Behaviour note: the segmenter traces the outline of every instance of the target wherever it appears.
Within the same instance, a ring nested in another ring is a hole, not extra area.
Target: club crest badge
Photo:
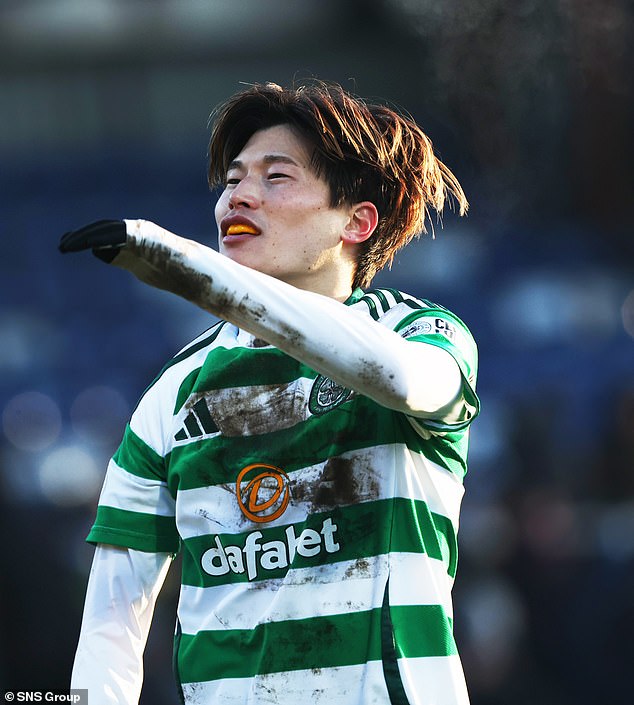
[[[315,380],[312,387],[309,399],[309,410],[314,415],[321,415],[340,405],[348,399],[352,392],[351,390],[322,375],[318,375]]]

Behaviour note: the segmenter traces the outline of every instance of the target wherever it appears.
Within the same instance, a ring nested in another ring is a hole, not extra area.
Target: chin
[[[256,257],[250,256],[248,253],[240,252],[235,249],[229,248],[221,248],[220,253],[224,256],[240,265],[253,269],[259,270],[258,261]]]

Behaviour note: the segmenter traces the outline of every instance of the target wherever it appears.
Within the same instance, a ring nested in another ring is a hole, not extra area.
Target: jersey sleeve
[[[160,385],[154,385],[145,393],[125,430],[121,444],[109,464],[99,501],[96,518],[87,538],[90,543],[110,544],[142,551],[176,553],[179,549],[179,539],[175,522],[175,500],[170,491],[167,480],[166,448],[162,438],[167,421],[160,418],[165,411],[171,411],[171,405]]]
[[[180,547],[180,540],[176,525],[176,487],[171,485],[168,475],[169,461],[173,443],[174,411],[184,384],[197,372],[206,356],[208,347],[225,325],[220,321],[186,346],[166,364],[143,394],[125,430],[121,444],[109,464],[98,506],[96,520],[87,538],[88,542],[107,544],[148,552],[177,553]]]
[[[416,424],[432,432],[451,432],[465,429],[478,414],[480,405],[476,392],[476,384],[478,360],[477,346],[472,335],[467,327],[456,315],[441,307],[417,309],[401,318],[393,329],[411,343],[423,343],[437,346],[448,352],[455,360],[460,370],[462,379],[462,389],[458,400],[448,409],[444,409],[441,416],[430,418],[415,418]]]

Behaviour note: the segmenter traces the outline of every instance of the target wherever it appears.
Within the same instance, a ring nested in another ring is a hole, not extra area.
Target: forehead
[[[311,163],[311,150],[308,141],[289,125],[283,124],[262,129],[254,132],[236,157],[232,160],[228,168],[236,167],[236,162],[266,162],[282,161],[293,162],[302,167],[309,168]]]

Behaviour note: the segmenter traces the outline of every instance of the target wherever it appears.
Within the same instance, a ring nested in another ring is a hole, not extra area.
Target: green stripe
[[[408,298],[409,299],[404,299],[403,303],[412,309],[419,310],[425,309],[427,308],[416,301]]]
[[[97,510],[96,520],[88,535],[86,540],[91,543],[103,543],[126,547],[142,551],[175,553],[179,550],[180,542],[176,528],[174,517],[154,515],[131,511],[100,505]]]
[[[424,305],[425,306],[432,309],[436,309],[445,312],[449,312],[450,314],[449,310],[441,305],[424,298],[420,300]]]
[[[357,303],[364,295],[364,291],[360,287],[356,287],[352,292],[350,296],[343,303],[348,306]]]
[[[453,624],[441,605],[417,605],[413,606],[392,606],[390,610],[394,635],[397,658],[403,658],[434,657],[456,655],[457,649],[453,634]]]
[[[169,469],[169,483],[172,491],[188,489],[234,482],[240,470],[251,463],[264,463],[279,466],[282,458],[286,473],[310,466],[346,452],[402,441],[404,434],[415,451],[421,448],[421,439],[408,423],[395,423],[397,413],[380,406],[366,397],[357,395],[340,406],[323,415],[311,417],[289,428],[262,435],[235,437],[217,436],[174,447],[166,459]]]
[[[464,432],[449,433],[443,437],[435,437],[425,440],[418,434],[404,415],[381,407],[365,397],[357,396],[322,416],[314,416],[289,428],[267,434],[232,438],[218,436],[194,441],[174,448],[166,458],[168,470],[168,483],[172,492],[234,482],[241,469],[253,463],[261,463],[279,466],[281,462],[285,472],[290,473],[343,454],[381,445],[403,444],[412,452],[422,453],[435,463],[460,477],[465,474],[465,459],[467,444]]]
[[[140,438],[127,423],[122,442],[113,458],[114,462],[122,468],[134,475],[147,479],[166,481],[166,472],[164,459]]]
[[[178,658],[179,672],[183,683],[207,681],[222,678],[242,678],[262,674],[314,668],[324,668],[353,665],[380,659],[380,609],[349,614],[260,624],[254,630],[218,630],[201,632],[195,636],[182,634]]]
[[[194,384],[187,378],[189,390],[185,395],[185,385],[179,390],[178,399],[183,403],[192,392],[201,392],[216,389],[226,389],[243,386],[270,385],[294,382],[298,377],[315,378],[317,373],[279,350],[275,348],[257,348],[237,347],[231,348],[217,347],[210,351],[202,368],[198,370]]]
[[[457,430],[453,427],[449,431],[441,436],[432,437],[425,445],[425,457],[440,467],[447,470],[461,479],[465,476],[467,469],[467,464],[466,460],[469,441],[469,436],[462,430]],[[428,423],[423,419],[418,419],[415,421],[425,427]]]
[[[378,320],[380,317],[375,304],[369,295],[366,295],[360,300],[367,304],[371,316],[374,320]]]
[[[455,578],[457,570],[458,549],[457,538],[453,525],[450,519],[437,513],[430,513],[439,542],[443,560],[447,566],[447,573],[453,578]]]
[[[401,292],[393,288],[385,288],[386,291],[390,292],[395,299],[396,303],[398,304],[403,302],[404,298]]]
[[[456,576],[458,549],[457,551],[457,537],[450,519],[440,514],[430,511],[426,503],[421,500],[412,500],[400,498],[379,501],[394,504],[394,517],[391,540],[389,546],[390,552],[415,553],[426,553],[431,558],[443,561],[447,567],[447,573],[452,577]]]
[[[370,610],[345,614],[259,624],[252,630],[216,630],[204,631],[194,635],[182,634],[178,654],[178,669],[183,682],[202,682],[225,678],[247,678],[255,675],[307,669],[332,668],[361,664],[381,660],[381,607]],[[451,636],[451,624],[440,607],[436,606],[392,607],[397,656],[448,656],[455,653],[455,645]]]
[[[380,303],[383,309],[383,313],[387,313],[390,308],[390,304],[384,294],[380,289],[378,289],[371,292],[376,296]]]
[[[412,452],[418,452],[432,462],[461,478],[465,476],[467,464],[467,455],[469,440],[466,430],[475,414],[463,423],[449,424],[443,424],[434,420],[398,415],[396,421],[401,435],[399,437]],[[479,411],[479,400],[467,382],[463,379],[463,393],[466,401],[475,411]],[[424,440],[417,432],[410,421],[421,427],[442,433],[442,435],[435,435]]]
[[[336,528],[333,537],[340,550],[328,554],[323,547],[320,553],[312,557],[295,555],[291,566],[267,570],[258,565],[256,581],[284,577],[290,567],[295,569],[346,561],[357,561],[358,572],[363,573],[365,558],[389,553],[425,553],[434,559],[443,561],[450,576],[455,577],[457,561],[457,540],[451,521],[444,516],[431,512],[425,502],[396,498],[336,508],[332,511],[311,515],[303,522],[292,526],[296,538],[305,529],[312,529],[319,532],[325,519],[330,518]],[[236,582],[248,582],[247,572],[235,573],[231,571],[219,576],[211,576],[201,569],[201,556],[210,548],[216,548],[215,535],[190,537],[184,541],[182,584],[198,587],[209,587]],[[226,550],[229,545],[244,548],[248,534],[259,530],[263,536],[257,541],[260,547],[270,541],[287,542],[287,526],[273,527],[253,526],[250,532],[238,534],[218,534],[221,544]],[[259,551],[258,561],[263,552]]]

